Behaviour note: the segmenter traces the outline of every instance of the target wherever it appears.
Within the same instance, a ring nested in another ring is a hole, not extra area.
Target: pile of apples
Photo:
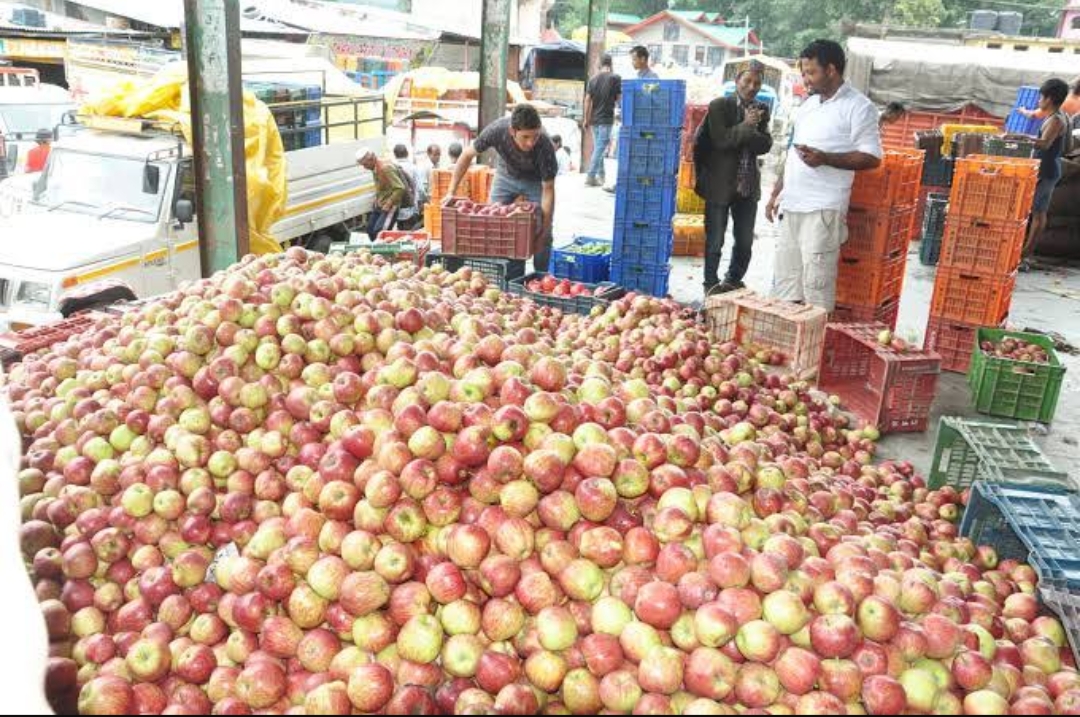
[[[1080,710],[1080,682],[1061,622],[1039,610],[1035,570],[957,535],[963,495],[950,487],[931,491],[907,462],[873,463],[872,431],[855,429],[807,384],[779,375],[738,345],[713,341],[695,315],[672,301],[628,294],[589,316],[567,315],[492,289],[478,273],[388,263],[365,252],[327,257],[289,248],[284,254],[254,258],[92,329],[14,366],[5,387],[26,446],[21,472],[22,549],[51,637],[47,695],[58,712],[92,714],[538,714],[905,714],[1047,714]]]
[[[560,279],[550,274],[546,274],[539,278],[531,279],[524,284],[529,292],[565,297],[588,296],[601,296],[612,288],[608,286],[599,286],[592,288],[585,284],[564,278]]]
[[[1006,337],[997,343],[990,341],[983,341],[980,346],[983,353],[989,356],[1015,361],[1046,364],[1050,363],[1049,353],[1044,347],[1015,338]]]
[[[474,202],[468,199],[454,199],[452,205],[459,214],[486,217],[510,217],[522,214],[532,214],[536,206],[530,202],[524,201],[507,204],[486,204]]]

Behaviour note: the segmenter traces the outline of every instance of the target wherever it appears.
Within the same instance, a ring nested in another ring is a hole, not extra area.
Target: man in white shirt
[[[846,218],[855,171],[878,168],[883,153],[881,144],[877,110],[869,99],[843,81],[846,58],[840,45],[832,41],[815,40],[800,54],[800,61],[804,83],[812,95],[799,109],[794,121],[794,136],[782,177],[777,181],[766,209],[767,220],[774,221],[780,215],[780,230],[774,260],[773,293],[777,298],[820,306],[829,311],[834,310],[840,246],[847,240]]]
[[[563,175],[571,172],[571,161],[569,152],[563,147],[561,135],[554,134],[550,137],[556,151],[556,157],[558,165],[558,174]]]

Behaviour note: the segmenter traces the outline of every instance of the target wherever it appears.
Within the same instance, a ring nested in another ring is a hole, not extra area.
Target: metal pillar
[[[480,85],[478,130],[482,131],[488,124],[505,116],[506,107],[507,63],[511,0],[483,0],[480,66]]]
[[[239,5],[235,0],[185,0],[185,34],[190,96],[202,272],[205,276],[234,264],[249,251],[247,200],[241,70]]]
[[[606,29],[610,0],[590,0],[589,4],[586,67],[585,83],[599,72],[601,58],[605,51],[606,45]],[[591,157],[593,145],[591,130],[582,133],[580,168],[586,168]],[[584,94],[581,101],[584,108]],[[587,118],[582,117],[583,124]]]

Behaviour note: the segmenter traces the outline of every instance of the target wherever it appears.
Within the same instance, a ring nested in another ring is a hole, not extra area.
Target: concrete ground
[[[1062,268],[1019,274],[1009,320],[1010,327],[1060,333],[1071,345],[1080,347],[1080,268]],[[572,174],[559,177],[554,227],[555,247],[568,243],[576,235],[611,239],[615,196],[598,188],[584,188],[584,175]],[[965,375],[943,372],[938,382],[938,394],[933,407],[933,426],[925,433],[890,434],[881,440],[880,453],[883,457],[911,460],[922,473],[928,472],[932,459],[938,419],[943,415],[1009,422],[1013,421],[978,415],[972,407]],[[1057,352],[1067,371],[1053,425],[1025,423],[1029,433],[1061,471],[1080,464],[1080,357]],[[896,333],[919,346],[922,342],[928,317],[936,268],[922,266],[918,260],[918,242],[912,243]],[[745,282],[749,288],[767,294],[770,288],[777,227],[764,220],[764,202],[760,203],[753,260]],[[669,289],[675,299],[694,303],[702,299],[703,259],[674,258]],[[771,190],[773,174],[771,165],[766,165],[764,196]],[[727,266],[731,243],[730,226],[720,270]],[[616,168],[610,159],[607,175],[614,178]]]

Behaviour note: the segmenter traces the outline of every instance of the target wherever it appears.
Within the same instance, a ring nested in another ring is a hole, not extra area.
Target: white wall
[[[697,65],[695,60],[698,47],[705,49],[705,65],[709,64],[709,48],[721,46],[708,40],[705,36],[690,29],[683,25],[679,25],[679,39],[674,42],[664,42],[664,29],[665,21],[658,21],[636,32],[632,36],[635,44],[645,45],[651,49],[658,44],[661,48],[661,56],[658,63],[665,65],[673,61],[675,46],[682,45],[687,47],[687,62],[678,65],[688,67],[693,67]],[[733,51],[725,49],[724,55],[716,65],[718,66],[731,57]],[[653,57],[651,61],[656,62],[657,58]]]

